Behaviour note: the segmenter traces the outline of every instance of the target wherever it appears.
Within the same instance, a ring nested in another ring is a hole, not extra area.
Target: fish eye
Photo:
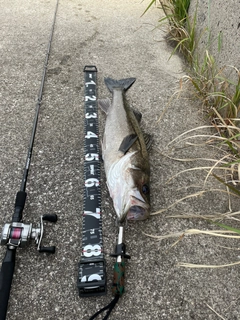
[[[149,192],[149,186],[146,184],[145,183],[142,187],[142,191],[144,194],[148,194]]]

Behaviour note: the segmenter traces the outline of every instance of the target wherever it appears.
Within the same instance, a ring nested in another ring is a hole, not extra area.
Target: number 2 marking
[[[96,96],[92,95],[94,96],[85,96],[85,101],[96,101]]]

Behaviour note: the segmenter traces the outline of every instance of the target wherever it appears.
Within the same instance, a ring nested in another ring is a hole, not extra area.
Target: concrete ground
[[[23,221],[37,223],[40,215],[46,213],[57,213],[59,218],[56,225],[47,227],[44,244],[56,244],[57,250],[53,257],[38,253],[33,245],[17,252],[16,266],[7,316],[8,320],[48,319],[59,320],[89,319],[91,315],[111,301],[111,290],[113,259],[107,256],[113,249],[117,233],[115,225],[115,215],[105,184],[105,175],[102,171],[102,200],[104,245],[107,259],[108,293],[103,297],[79,298],[76,285],[77,274],[81,251],[81,224],[83,173],[83,69],[85,65],[96,65],[98,69],[98,98],[111,97],[102,79],[107,76],[115,78],[136,77],[137,81],[127,93],[130,103],[143,113],[142,125],[145,131],[153,134],[154,142],[150,153],[151,171],[151,194],[152,212],[169,207],[177,200],[201,190],[207,173],[202,170],[194,170],[180,175],[168,182],[172,176],[191,167],[213,165],[211,161],[177,161],[172,158],[197,158],[219,159],[225,155],[215,146],[189,145],[180,142],[168,147],[169,142],[183,132],[208,123],[203,117],[201,108],[184,94],[171,100],[172,95],[178,90],[184,67],[179,57],[175,56],[168,60],[172,50],[164,40],[164,32],[154,28],[161,14],[160,9],[152,8],[146,15],[140,17],[148,4],[147,0],[115,1],[60,0],[34,150],[32,164],[27,187],[28,196]],[[162,235],[194,228],[204,230],[217,228],[200,219],[168,218],[173,214],[207,214],[223,213],[229,210],[228,197],[210,177],[201,197],[192,197],[165,211],[160,215],[153,215],[149,220],[128,225],[126,229],[126,241],[128,252],[132,257],[126,268],[126,291],[109,319],[178,320],[194,320],[240,319],[239,294],[239,266],[213,269],[190,269],[177,266],[179,262],[216,265],[239,261],[238,240],[205,236],[185,236],[175,245],[176,238],[157,241],[143,234]],[[1,52],[0,73],[0,225],[10,221],[16,193],[19,189],[29,141],[48,40],[55,8],[55,1],[35,0],[0,0],[0,48]],[[104,131],[104,116],[100,113],[100,132]],[[196,137],[188,141],[196,144],[204,141]],[[0,260],[4,257],[5,247],[0,247]]]
[[[223,0],[216,1],[202,0],[201,3],[196,0],[191,0],[189,11],[189,14],[192,19],[196,13],[196,22],[195,26],[196,38],[198,43],[198,47],[195,54],[202,62],[205,58],[206,50],[214,57],[217,69],[222,71],[225,77],[233,82],[235,85],[230,86],[231,90],[235,90],[235,87],[239,79],[239,71],[240,62],[237,43],[239,42],[239,33],[240,23],[239,16],[240,4],[238,0],[232,0],[230,3]]]
[[[190,16],[193,18],[196,12],[196,36],[199,42],[198,54],[200,50],[200,57],[203,58],[205,51],[208,50],[214,57],[219,68],[222,68],[228,66],[233,66],[239,69],[239,56],[237,53],[236,43],[239,43],[239,31],[240,25],[239,14],[240,4],[238,0],[232,0],[230,3],[223,0],[216,1],[202,0],[198,6],[198,0],[191,0],[189,12]],[[226,72],[230,70],[225,70]]]

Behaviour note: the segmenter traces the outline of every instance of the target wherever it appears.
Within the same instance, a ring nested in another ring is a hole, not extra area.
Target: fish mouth
[[[142,207],[140,206],[134,205],[129,208],[127,215],[127,219],[130,220],[144,220],[149,216],[147,208]]]
[[[139,193],[136,197],[136,195],[131,195],[130,199],[129,208],[127,212],[127,219],[135,221],[136,220],[144,220],[148,218],[150,213],[149,208],[150,210],[150,206],[148,205]]]

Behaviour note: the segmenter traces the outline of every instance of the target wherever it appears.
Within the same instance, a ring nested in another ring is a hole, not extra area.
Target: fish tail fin
[[[105,78],[104,80],[107,87],[112,94],[114,88],[120,88],[125,91],[127,91],[136,80],[136,78],[128,78],[119,80],[115,80],[110,78]]]

